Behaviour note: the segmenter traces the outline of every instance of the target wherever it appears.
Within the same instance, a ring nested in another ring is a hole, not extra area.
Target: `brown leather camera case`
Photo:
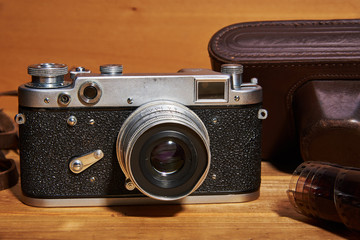
[[[262,148],[263,158],[269,160],[283,164],[290,163],[297,163],[301,158],[305,161],[319,161],[332,162],[350,166],[360,167],[360,20],[311,20],[307,21],[278,21],[241,23],[228,26],[220,30],[211,38],[208,48],[213,69],[219,71],[222,63],[239,63],[244,65],[244,81],[249,81],[253,77],[257,78],[264,91],[264,108],[268,110],[270,116],[263,123],[263,143]]]

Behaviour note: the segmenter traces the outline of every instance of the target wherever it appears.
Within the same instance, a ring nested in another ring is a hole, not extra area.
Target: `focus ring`
[[[117,140],[117,155],[120,166],[127,179],[130,179],[143,194],[158,200],[176,200],[184,197],[190,194],[198,188],[205,179],[209,170],[211,158],[209,136],[206,128],[202,121],[193,111],[182,105],[174,102],[166,101],[155,101],[141,106],[132,113],[123,124],[120,130]],[[185,168],[176,172],[173,177],[169,175],[158,181],[156,176],[151,174],[154,172],[151,167],[147,168],[143,166],[148,162],[147,158],[148,154],[143,154],[146,149],[145,145],[156,146],[149,144],[153,142],[152,136],[162,136],[161,139],[179,141],[189,146],[189,149],[194,149],[191,160],[195,164],[188,164],[185,166],[191,166],[192,171],[184,171]],[[172,181],[179,181],[179,185],[173,189],[160,186],[176,186]],[[160,135],[169,132],[174,132],[173,134],[165,135]],[[184,174],[184,178],[178,179],[177,177]],[[182,141],[180,136],[184,136]]]

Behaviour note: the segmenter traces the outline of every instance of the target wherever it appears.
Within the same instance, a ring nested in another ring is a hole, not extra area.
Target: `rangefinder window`
[[[225,100],[226,102],[225,89],[225,85],[226,86],[225,82],[202,81],[199,81],[197,85],[197,99],[198,101],[209,100]]]

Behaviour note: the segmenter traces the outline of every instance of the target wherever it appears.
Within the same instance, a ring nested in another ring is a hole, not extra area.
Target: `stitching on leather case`
[[[220,30],[215,38],[214,44],[216,49],[219,50],[218,43],[219,45],[219,39],[228,32],[234,30],[234,29],[253,28],[268,26],[316,26],[325,25],[332,26],[351,25],[358,26],[360,23],[356,20],[347,20],[343,19],[345,20],[340,20],[336,21],[336,20],[331,21],[327,20],[323,21],[312,21],[314,20],[304,21],[290,22],[286,21],[282,22],[261,22],[247,23],[237,24],[231,25]],[[258,56],[268,56],[272,54],[262,54],[254,53],[252,54],[248,53],[238,54],[234,53],[230,55],[223,51],[219,51],[225,54],[223,55],[228,57],[239,56],[249,57]],[[304,55],[311,56],[317,55],[313,53],[283,53],[275,56],[300,56]],[[351,53],[342,53],[343,56],[353,56],[357,54]]]
[[[243,63],[245,68],[277,68],[281,67],[283,68],[302,67],[326,67],[330,66],[335,67],[341,67],[345,65],[351,65],[355,67],[359,65],[360,65],[360,62],[354,62],[348,63],[344,62],[340,63],[298,63],[284,63],[275,64],[267,63],[249,64]]]

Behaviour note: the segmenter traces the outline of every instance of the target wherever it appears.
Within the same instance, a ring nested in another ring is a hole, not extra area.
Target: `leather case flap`
[[[350,139],[350,134],[354,142],[360,141],[360,121],[357,108],[348,110],[355,113],[344,119],[340,119],[324,115],[314,120],[308,121],[313,112],[319,111],[315,107],[320,96],[325,88],[333,87],[332,92],[336,92],[335,102],[339,105],[349,98],[349,89],[357,89],[360,79],[360,20],[302,20],[300,21],[279,21],[240,23],[228,26],[215,33],[209,43],[208,47],[213,69],[219,71],[223,63],[239,63],[244,65],[243,79],[245,83],[256,77],[263,88],[263,107],[269,111],[269,117],[263,122],[262,157],[283,163],[294,162],[301,160],[300,156],[305,160],[320,160],[333,161],[320,152],[329,148],[329,140],[335,127],[337,131],[341,128],[341,134],[337,134],[336,153],[330,155],[339,159],[340,163],[353,162],[354,158],[360,167],[358,157],[360,152],[358,148],[349,150],[349,145],[346,139]],[[309,94],[296,94],[303,92],[303,86],[312,81],[342,82],[323,85],[318,84],[312,88],[306,88]],[[352,106],[359,106],[359,100],[358,95],[354,94],[354,98],[346,102],[348,103],[354,100],[355,104],[344,104],[335,111],[344,111]],[[337,126],[325,128],[318,128],[323,123],[341,123],[341,126]],[[315,89],[317,94],[310,102],[308,98]],[[325,112],[335,110],[331,105]],[[338,88],[344,84],[348,84],[346,88]],[[325,156],[322,159],[310,156]],[[313,147],[323,144],[323,148]],[[346,113],[336,113],[336,115],[343,115]],[[306,133],[318,133],[310,135]]]
[[[267,62],[271,61],[282,62],[287,61],[292,62],[313,61],[318,60],[322,61],[341,60],[345,61],[348,60],[360,59],[360,20],[327,20],[317,21],[313,21],[281,21],[259,22],[240,23],[228,26],[217,32],[212,38],[209,45],[209,52],[212,57],[224,62]]]

